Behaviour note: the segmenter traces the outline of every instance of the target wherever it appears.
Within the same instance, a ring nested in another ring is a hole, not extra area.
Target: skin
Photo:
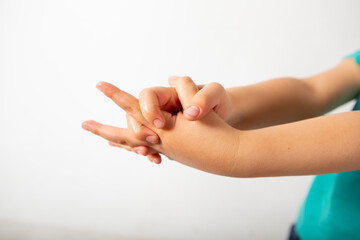
[[[288,78],[279,78],[252,85],[225,89],[219,83],[211,83],[204,86],[200,86],[200,90],[191,100],[190,106],[195,106],[199,108],[199,112],[198,116],[194,117],[187,115],[185,110],[185,118],[191,121],[200,119],[213,109],[222,118],[229,124],[234,127],[242,130],[259,128],[297,121],[305,119],[319,116],[352,99],[356,96],[359,88],[359,66],[351,59],[346,59],[333,68],[319,74],[304,79]],[[141,110],[146,120],[152,122],[156,119],[163,119],[160,109],[166,111],[178,111],[183,109],[178,99],[177,93],[169,88],[162,87],[161,92],[155,87],[145,89],[140,93],[139,98]],[[156,163],[162,162],[159,154],[148,154],[148,158]],[[129,126],[140,124],[131,118],[128,122]],[[144,135],[140,136],[139,132],[132,132],[140,137],[139,139],[145,140]],[[149,149],[143,145],[144,153],[148,153]],[[148,135],[156,135],[154,132],[146,131]],[[172,101],[171,105],[162,105]],[[180,77],[169,77],[175,79]]]
[[[151,145],[151,148],[183,164],[212,173],[223,175],[227,175],[231,170],[235,157],[237,151],[235,138],[237,137],[236,130],[227,124],[214,112],[210,112],[202,119],[198,121],[187,121],[181,111],[174,115],[167,112],[162,112],[166,123],[162,129],[158,129],[144,119],[139,106],[138,100],[129,94],[108,83],[101,83],[97,86],[104,94],[110,98],[133,118],[156,133],[162,139],[157,143]],[[133,147],[142,144],[149,144],[139,140],[134,136],[129,135],[129,129],[124,129],[100,124],[94,121],[88,121],[83,123],[83,128],[110,141],[124,146]],[[187,105],[187,99],[191,98],[198,90],[197,86],[190,80],[185,84],[179,84],[179,81],[170,82],[176,89],[184,88],[181,96],[182,104]],[[216,148],[208,148],[215,143],[218,144]],[[219,141],[214,141],[214,139],[219,139]]]
[[[128,123],[143,126],[143,133],[147,130],[146,134],[135,134],[128,129],[111,131],[103,125],[89,121],[83,124],[84,128],[130,150],[142,147],[145,155],[155,155],[160,152],[184,164],[212,173],[235,177],[249,177],[295,175],[320,174],[356,170],[360,170],[360,138],[360,115],[358,111],[313,118],[326,112],[337,106],[354,98],[360,89],[360,68],[349,58],[328,71],[305,79],[281,78],[250,86],[223,90],[218,86],[212,84],[217,90],[204,86],[200,92],[190,78],[178,78],[174,77],[169,79],[171,90],[163,90],[162,94],[155,90],[150,94],[140,95],[140,104],[134,96],[130,102],[129,95],[109,84],[103,83],[98,87],[128,113],[130,117]],[[176,107],[183,106],[184,114],[180,111],[173,115],[165,108],[163,103],[170,103],[169,99],[174,100],[168,106]],[[200,109],[198,117],[187,116],[186,109],[195,104]],[[158,143],[151,144],[140,139],[149,134],[158,135]],[[163,125],[154,128],[154,117],[162,120]],[[146,99],[153,98],[157,96],[158,102],[149,101],[145,108]],[[161,100],[159,94],[166,97]]]
[[[147,88],[142,90],[139,95],[139,103],[141,111],[144,117],[148,122],[152,122],[155,127],[160,128],[164,127],[165,120],[161,111],[170,112],[174,114],[180,111],[184,110],[184,117],[188,120],[192,121],[200,119],[207,115],[211,109],[227,122],[227,121],[231,114],[232,108],[230,96],[220,84],[215,82],[204,85],[197,86],[199,90],[195,94],[191,99],[189,106],[185,109],[178,95],[178,92],[183,92],[184,83],[188,80],[187,77],[182,78],[180,77],[173,76],[169,78],[169,84],[175,81],[179,82],[177,89],[173,88],[159,87]],[[127,118],[129,128],[133,130],[133,134],[139,139],[153,143],[148,141],[147,137],[151,136],[152,139],[158,139],[156,134],[131,117]],[[161,163],[161,157],[158,152],[146,146],[141,146],[141,154],[148,156],[149,160],[157,164]],[[197,114],[196,116],[188,114],[187,108],[188,109],[193,106],[197,107]],[[110,145],[122,147],[116,144],[112,143]],[[160,122],[160,124],[154,124]]]

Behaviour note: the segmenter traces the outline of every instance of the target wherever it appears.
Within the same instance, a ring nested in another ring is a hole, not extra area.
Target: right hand
[[[192,98],[185,111],[182,106],[184,105],[180,100],[178,96],[178,92],[183,92],[185,87],[189,82],[193,83],[190,77],[179,77],[173,76],[168,78],[170,87],[158,87],[146,88],[141,91],[139,97],[139,103],[141,111],[145,119],[157,128],[163,128],[165,124],[165,119],[162,110],[174,114],[175,114],[183,110],[185,119],[192,121],[199,120],[206,116],[209,111],[213,109],[222,119],[228,122],[232,113],[232,109],[231,100],[229,95],[221,84],[217,83],[211,83],[204,85],[198,86],[199,90]],[[133,118],[128,115],[127,120],[128,126],[131,130],[136,138],[142,141],[146,141],[153,144],[158,142],[159,138],[156,133],[143,125]],[[135,152],[148,156],[149,160],[155,163],[161,163],[161,158],[158,152],[155,151],[146,146],[138,146],[131,149]],[[112,146],[117,146],[117,143],[111,143]],[[176,88],[173,88],[174,82],[176,82]]]

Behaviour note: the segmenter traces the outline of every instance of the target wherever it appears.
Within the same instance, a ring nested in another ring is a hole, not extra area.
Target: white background
[[[109,147],[105,141],[81,129],[81,122],[90,119],[119,126],[125,126],[124,113],[94,88],[97,81],[108,81],[135,95],[146,86],[167,85],[168,75],[190,75],[196,83],[219,82],[226,87],[250,84],[279,76],[303,77],[319,72],[333,66],[348,54],[360,48],[360,1],[354,0],[289,1],[285,0],[259,1],[75,1],[30,1],[0,0],[0,214],[1,226],[11,223],[31,224],[41,236],[45,228],[59,227],[73,231],[103,233],[101,240],[110,236],[139,239],[285,239],[290,225],[295,219],[312,177],[291,177],[248,179],[235,179],[207,174],[167,160],[159,166],[150,163],[144,158],[120,149]],[[349,110],[351,103],[337,111]],[[29,232],[20,239],[29,238]]]

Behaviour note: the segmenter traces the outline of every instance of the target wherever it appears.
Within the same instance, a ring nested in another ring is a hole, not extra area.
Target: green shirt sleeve
[[[348,58],[353,58],[355,62],[359,65],[360,65],[360,50],[358,50],[358,51],[354,53],[347,56],[345,57]]]

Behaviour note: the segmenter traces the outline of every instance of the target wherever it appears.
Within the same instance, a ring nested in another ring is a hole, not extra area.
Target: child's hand
[[[140,109],[145,119],[156,127],[161,129],[166,124],[163,111],[174,114],[176,114],[184,109],[177,93],[179,91],[183,92],[188,82],[193,83],[189,77],[179,77],[171,76],[169,80],[170,87],[160,87],[146,88],[140,92],[139,99]],[[209,83],[209,84],[198,86],[199,90],[191,99],[187,108],[185,108],[184,115],[185,118],[190,121],[202,119],[210,110],[214,110],[220,117],[226,121],[229,121],[232,110],[230,96],[220,84],[216,83]],[[157,143],[158,137],[154,132],[140,124],[136,120],[131,117],[127,117],[128,126],[133,134],[137,139],[151,143]],[[156,163],[161,163],[161,156],[146,146],[139,146],[130,150],[148,156],[149,160]],[[177,83],[177,90],[170,84],[175,82]],[[110,144],[114,146],[119,146],[114,143]]]
[[[154,132],[160,137],[161,141],[155,144],[151,144],[137,139],[129,133],[129,129],[122,129],[103,125],[89,121],[83,123],[84,128],[110,141],[115,142],[125,147],[135,147],[141,145],[147,146],[166,155],[170,158],[178,161],[189,166],[213,173],[229,175],[237,150],[238,138],[237,131],[225,123],[214,111],[210,111],[202,120],[196,121],[187,121],[181,111],[175,115],[162,111],[165,124],[162,129],[157,129],[144,118],[139,106],[137,99],[112,85],[107,83],[102,83],[98,87],[104,94],[110,98],[141,124]],[[189,107],[193,97],[198,90],[195,84],[191,81],[186,81],[182,83],[176,80],[170,80],[170,85],[176,89],[178,94],[178,98],[184,108]]]
[[[144,88],[139,95],[139,102],[141,111],[145,119],[156,127],[161,128],[165,125],[165,120],[162,111],[169,112],[175,114],[178,112],[183,110],[184,116],[187,120],[198,120],[203,118],[210,110],[214,110],[220,117],[226,121],[230,118],[232,111],[230,96],[228,94],[221,84],[213,82],[205,85],[197,86],[199,90],[194,96],[192,96],[188,103],[188,107],[184,108],[178,96],[178,91],[184,91],[185,86],[190,82],[194,82],[188,77],[179,77],[173,76],[168,78],[170,88],[162,87]],[[172,84],[170,84],[176,82],[178,88],[176,91]]]

